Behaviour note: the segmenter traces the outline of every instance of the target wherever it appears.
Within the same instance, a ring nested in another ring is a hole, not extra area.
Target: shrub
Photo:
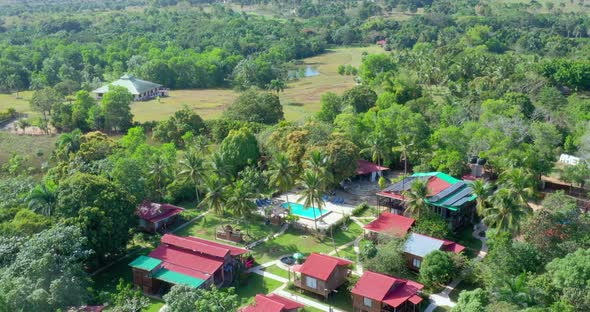
[[[420,271],[420,281],[428,286],[434,286],[446,284],[453,276],[455,276],[458,270],[455,262],[453,259],[451,254],[447,252],[437,250],[426,255],[423,259]]]
[[[370,206],[365,202],[362,203],[353,209],[352,214],[354,216],[359,216],[363,214],[366,210],[370,208]]]

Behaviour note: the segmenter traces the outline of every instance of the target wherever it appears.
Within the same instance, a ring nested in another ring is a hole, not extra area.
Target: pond
[[[306,77],[311,77],[320,75],[320,72],[317,66],[313,65],[301,65],[303,66],[299,66],[295,69],[288,70],[287,74],[289,79],[296,79]]]

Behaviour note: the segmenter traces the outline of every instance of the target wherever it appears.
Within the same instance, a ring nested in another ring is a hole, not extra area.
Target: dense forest
[[[420,279],[433,288],[445,284],[463,268],[470,288],[461,292],[453,311],[590,311],[590,217],[581,211],[573,195],[557,192],[541,198],[541,176],[555,175],[555,164],[561,152],[581,157],[580,164],[565,168],[557,177],[579,191],[577,199],[588,199],[587,181],[590,177],[590,18],[584,1],[389,0],[377,1],[232,1],[231,5],[213,1],[136,0],[114,1],[0,1],[0,92],[34,91],[30,106],[60,133],[49,161],[40,168],[28,166],[27,155],[14,154],[0,169],[0,311],[54,311],[80,305],[108,303],[114,311],[139,311],[150,303],[123,280],[115,291],[103,291],[90,273],[134,250],[158,241],[136,231],[134,209],[143,200],[189,204],[191,209],[248,221],[254,213],[256,199],[288,191],[297,186],[313,202],[355,175],[355,160],[362,158],[396,169],[418,172],[439,171],[458,177],[469,173],[468,160],[473,156],[485,158],[490,182],[475,181],[478,218],[487,226],[488,254],[482,261],[445,259],[453,269],[433,277],[420,274]],[[341,94],[323,93],[317,111],[301,122],[285,122],[280,92],[288,86],[287,69],[300,59],[324,53],[334,47],[377,45],[384,47],[381,53],[363,55],[355,86]],[[220,118],[205,120],[186,107],[165,120],[142,123],[134,121],[129,106],[133,97],[123,88],[112,88],[97,105],[89,91],[128,72],[174,89],[234,88],[241,93]],[[400,267],[386,265],[398,259],[396,242],[361,247],[363,264],[376,271],[399,275]],[[418,185],[410,191],[416,200],[412,209],[424,234],[456,238],[437,216],[419,212],[427,192]],[[215,292],[186,295],[203,311],[219,311],[207,305],[207,298],[234,298],[232,294]],[[240,11],[242,7],[264,8],[276,13],[274,17]],[[175,291],[163,299],[172,307],[180,306],[182,294]]]

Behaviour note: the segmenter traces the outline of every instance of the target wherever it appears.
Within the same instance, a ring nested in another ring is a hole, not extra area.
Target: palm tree
[[[235,216],[241,218],[245,217],[249,215],[251,211],[256,209],[256,205],[253,200],[256,198],[256,194],[244,180],[236,180],[232,185],[227,187],[229,194],[227,199],[227,203],[231,208],[232,211]]]
[[[266,173],[270,185],[274,186],[276,190],[282,193],[285,193],[288,207],[289,212],[290,210],[290,205],[288,196],[287,192],[293,188],[294,184],[294,169],[289,160],[287,156],[283,153],[278,153],[272,160]]]
[[[68,160],[71,153],[76,153],[80,149],[81,143],[82,132],[78,129],[77,129],[69,133],[64,133],[59,136],[56,145],[57,147],[56,152],[56,156],[62,160]]]
[[[505,171],[501,173],[499,178],[501,186],[506,189],[510,190],[511,194],[517,199],[520,204],[528,206],[528,200],[534,196],[535,192],[535,180],[533,174],[532,174],[526,170],[519,168],[514,168]]]
[[[310,153],[308,159],[304,163],[305,168],[315,172],[322,177],[322,180],[324,184],[323,188],[326,188],[328,184],[332,183],[333,178],[331,173],[328,169],[329,165],[329,161],[328,157],[324,156],[320,151],[316,150]]]
[[[406,213],[414,217],[418,218],[422,212],[429,208],[426,198],[428,194],[428,189],[427,184],[424,180],[416,179],[412,184],[409,190],[403,192],[403,196],[404,196],[406,200],[405,204],[406,208]]]
[[[222,180],[216,175],[213,175],[205,179],[204,183],[206,194],[202,201],[198,205],[198,207],[205,207],[213,210],[217,214],[221,216],[224,212],[223,208],[227,201],[227,193],[224,188]]]
[[[223,180],[231,178],[230,168],[227,164],[225,153],[221,152],[222,151],[218,151],[212,153],[209,157],[209,161],[208,163],[211,170],[212,171],[217,174],[218,177]]]
[[[303,189],[300,193],[300,197],[297,202],[303,202],[304,207],[307,209],[312,208],[314,215],[314,224],[317,232],[317,220],[316,211],[313,207],[321,209],[324,205],[323,195],[324,191],[324,187],[325,183],[320,173],[316,171],[310,169],[306,169],[303,173],[298,182],[298,185]]]
[[[268,89],[277,93],[277,95],[281,92],[283,92],[286,87],[286,85],[284,81],[279,79],[272,79],[268,85]]]
[[[516,234],[520,228],[520,223],[529,213],[530,215],[532,209],[527,205],[522,205],[509,189],[502,188],[493,195],[491,199],[491,204],[484,212],[483,222],[487,225],[495,228],[499,230],[506,230]]]
[[[473,190],[473,194],[477,196],[476,201],[476,205],[477,213],[481,216],[483,216],[488,204],[489,198],[491,194],[491,190],[492,188],[490,183],[488,183],[481,179],[477,179],[470,185]]]
[[[204,159],[200,153],[195,150],[196,149],[191,148],[184,154],[183,158],[179,163],[180,170],[178,176],[191,181],[192,184],[194,185],[196,197],[198,203],[200,200],[199,193],[198,189],[203,180],[206,175],[206,172],[204,164]]]
[[[380,167],[382,164],[382,162],[386,162],[389,155],[385,146],[387,145],[385,136],[380,131],[376,134],[370,136],[366,143],[369,146],[361,151],[361,154],[369,154],[372,161],[377,163]]]
[[[168,176],[168,169],[166,163],[162,157],[156,157],[149,165],[149,170],[148,174],[154,181],[158,190],[159,199],[163,198],[163,183]]]
[[[46,216],[50,216],[56,204],[57,200],[57,186],[51,181],[47,181],[47,182],[36,185],[31,191],[27,198],[29,208]]]
[[[408,136],[403,136],[399,139],[398,144],[398,146],[393,147],[392,150],[394,152],[399,152],[400,154],[400,161],[404,160],[404,171],[403,180],[404,182],[407,175],[407,169],[408,157],[410,153],[410,149],[413,144],[414,144]],[[405,181],[403,187],[405,190]]]

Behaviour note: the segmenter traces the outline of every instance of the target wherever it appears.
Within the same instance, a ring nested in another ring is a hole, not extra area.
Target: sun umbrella
[[[301,253],[298,252],[293,254],[293,258],[299,263],[301,259],[302,260],[304,257],[305,256]]]

